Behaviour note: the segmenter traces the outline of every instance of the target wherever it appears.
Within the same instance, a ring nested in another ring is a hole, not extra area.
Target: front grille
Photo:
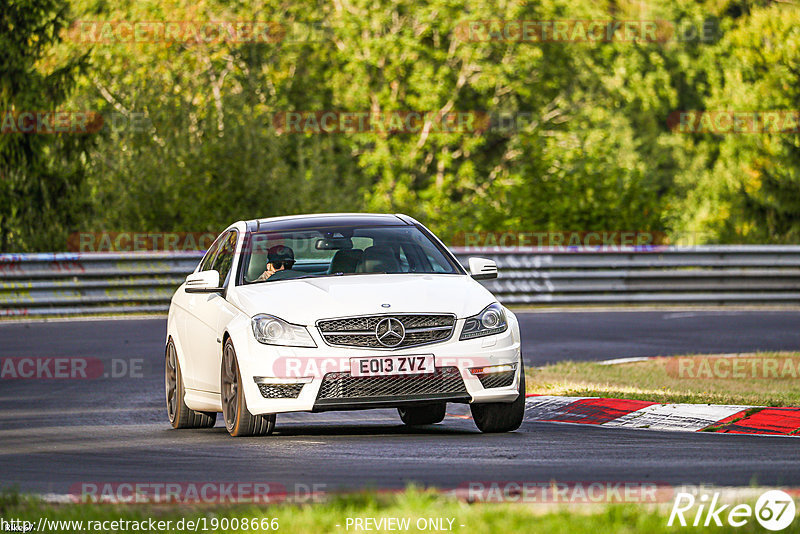
[[[261,393],[264,398],[272,399],[281,398],[297,398],[304,385],[305,384],[269,384],[259,383],[258,386]]]
[[[368,377],[352,377],[349,372],[340,372],[328,373],[324,376],[322,385],[317,400],[379,398],[396,397],[400,398],[424,395],[457,394],[466,394],[466,389],[457,367],[442,367],[436,369],[436,373],[407,375]]]
[[[380,315],[318,321],[317,325],[324,339],[329,345],[384,349],[389,348],[403,348],[424,345],[444,341],[451,337],[455,324],[455,316],[450,314],[427,315],[407,314],[399,315]],[[402,323],[405,330],[405,337],[399,344],[389,347],[379,342],[376,332],[376,328],[379,322],[387,318],[393,318],[398,320]]]
[[[505,372],[482,374],[478,375],[479,380],[484,388],[494,388],[510,386],[513,382],[516,371],[503,371]]]

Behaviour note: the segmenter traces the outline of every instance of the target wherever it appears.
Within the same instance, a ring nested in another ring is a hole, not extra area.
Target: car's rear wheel
[[[441,422],[444,419],[446,410],[446,403],[438,403],[421,406],[413,406],[399,407],[398,411],[402,421],[407,425],[412,426],[433,424]]]
[[[190,409],[184,402],[185,391],[181,369],[173,341],[170,339],[166,347],[165,356],[165,382],[167,413],[171,426],[176,429],[187,428],[208,428],[213,427],[216,421],[217,412],[201,412]]]
[[[275,414],[263,415],[253,415],[248,410],[242,384],[241,375],[232,340],[228,338],[224,344],[221,374],[221,393],[223,414],[228,432],[234,437],[262,435],[268,435],[273,432],[276,419]]]
[[[490,433],[510,432],[519,428],[524,418],[525,404],[525,376],[524,369],[521,362],[520,365],[519,397],[511,403],[483,403],[470,405],[472,415],[476,425],[481,432]]]

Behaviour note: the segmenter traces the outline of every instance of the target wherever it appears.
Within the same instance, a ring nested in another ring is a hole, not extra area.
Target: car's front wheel
[[[438,403],[421,406],[413,406],[399,407],[398,411],[402,421],[407,425],[412,426],[433,424],[441,422],[444,419],[446,410],[446,403]]]
[[[165,382],[167,413],[171,426],[176,429],[189,428],[208,428],[213,427],[216,421],[217,412],[201,412],[190,409],[184,402],[184,396],[185,392],[181,368],[173,341],[169,339],[165,352]]]
[[[222,408],[227,430],[231,436],[239,437],[243,436],[270,435],[274,429],[276,418],[275,414],[263,415],[253,415],[248,410],[242,384],[241,374],[239,369],[238,362],[232,340],[228,338],[224,346],[223,353],[221,375],[221,392]]]
[[[470,406],[472,415],[476,425],[481,432],[490,433],[510,432],[519,428],[524,418],[525,404],[525,376],[524,369],[520,361],[519,395],[516,400],[511,403],[493,403],[471,404]]]

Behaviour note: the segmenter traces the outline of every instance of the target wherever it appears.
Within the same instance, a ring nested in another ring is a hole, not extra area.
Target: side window
[[[199,272],[211,270],[214,257],[219,247],[223,240],[220,235],[209,248],[200,263]]]
[[[401,244],[400,250],[402,251],[401,260],[401,266],[403,263],[403,257],[405,261],[408,267],[405,272],[443,272],[432,267],[427,257],[419,245],[409,242],[405,242]]]
[[[236,248],[237,240],[238,235],[236,231],[231,231],[225,236],[220,245],[219,250],[213,262],[211,269],[218,271],[220,276],[220,284],[224,286],[231,268]]]
[[[429,254],[426,254],[426,258],[431,266],[434,272],[439,273],[452,272],[447,270],[434,257]]]

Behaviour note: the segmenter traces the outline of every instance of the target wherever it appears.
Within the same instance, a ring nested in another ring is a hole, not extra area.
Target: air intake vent
[[[410,398],[427,395],[454,394],[466,394],[466,390],[458,369],[454,367],[436,368],[436,373],[412,375],[384,376],[374,377],[352,377],[349,372],[326,373],[317,400],[380,398]]]
[[[261,393],[264,398],[272,399],[285,398],[297,398],[304,385],[305,384],[269,384],[259,383],[258,386]]]
[[[493,388],[506,387],[512,385],[516,371],[512,370],[513,371],[507,371],[495,373],[479,374],[477,375],[484,388]]]

